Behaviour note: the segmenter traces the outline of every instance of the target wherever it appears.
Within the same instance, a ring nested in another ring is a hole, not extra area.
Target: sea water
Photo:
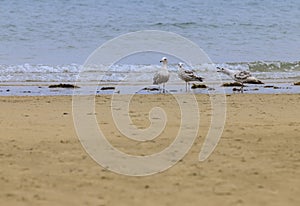
[[[0,5],[0,83],[5,84],[18,84],[64,82],[76,82],[77,75],[86,59],[94,50],[107,41],[126,33],[142,30],[159,30],[173,32],[191,40],[201,47],[207,54],[216,66],[223,66],[231,69],[248,70],[262,80],[278,82],[291,82],[300,81],[300,3],[296,0],[246,0],[242,1],[236,0],[200,0],[172,1],[154,0],[150,1],[142,0],[88,0],[82,1],[68,0],[22,0],[1,0]],[[123,81],[127,72],[136,72],[136,82],[151,81],[153,74],[159,67],[160,58],[141,61],[119,62],[111,67],[108,73],[104,74],[101,81],[109,83]],[[195,70],[209,81],[213,73],[207,69],[207,65],[193,65]],[[176,62],[170,61],[171,81],[179,81],[176,75]],[[88,80],[92,82],[100,81],[95,75],[95,71],[91,70]],[[226,81],[229,77],[221,76]]]

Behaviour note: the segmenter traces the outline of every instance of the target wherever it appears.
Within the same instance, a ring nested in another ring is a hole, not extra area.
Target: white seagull
[[[179,67],[178,72],[178,77],[184,81],[186,82],[186,90],[187,92],[187,87],[189,83],[189,82],[193,81],[197,81],[202,82],[203,80],[203,78],[199,76],[196,75],[193,71],[184,69],[184,64],[180,62],[178,64]]]
[[[165,83],[168,82],[169,78],[170,78],[170,74],[168,70],[167,65],[168,62],[166,57],[163,57],[160,61],[162,64],[162,68],[154,75],[153,80],[153,84],[154,84],[158,85],[163,84],[163,92],[165,92]]]
[[[218,68],[217,72],[220,72],[225,74],[229,76],[234,80],[242,84],[241,90],[242,94],[243,92],[244,83],[262,83],[261,81],[254,77],[253,77],[249,71],[235,71],[225,68],[216,67]]]

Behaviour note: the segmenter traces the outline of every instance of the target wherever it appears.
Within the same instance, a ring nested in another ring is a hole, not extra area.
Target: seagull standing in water
[[[184,81],[186,82],[186,90],[187,92],[187,87],[189,83],[189,82],[193,81],[197,81],[202,82],[203,80],[203,78],[199,76],[196,75],[193,71],[184,69],[183,65],[184,65],[183,63],[179,62],[178,65],[179,66],[178,73],[178,77]]]
[[[254,77],[253,77],[249,71],[234,71],[229,69],[217,67],[217,72],[220,72],[225,74],[229,76],[234,80],[242,84],[241,89],[241,93],[243,93],[244,82],[245,83],[262,83],[261,81]]]
[[[168,62],[166,57],[163,57],[160,61],[162,64],[162,68],[154,75],[153,80],[153,84],[159,85],[162,84],[163,86],[163,93],[165,93],[165,83],[168,82],[169,78],[170,78],[170,74],[168,70],[167,65]]]

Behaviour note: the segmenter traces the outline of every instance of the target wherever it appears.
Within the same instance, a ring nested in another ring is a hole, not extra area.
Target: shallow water
[[[27,83],[23,84],[15,83],[0,84],[0,96],[37,96],[76,95],[98,95],[109,94],[113,95],[132,94],[145,94],[147,95],[164,93],[158,86],[145,83],[134,83],[136,84],[124,83],[121,84],[116,82],[96,84],[94,83],[80,83],[80,88],[73,89],[71,88],[49,88],[49,85],[53,85],[53,83],[42,83],[38,84],[34,83]],[[207,88],[189,89],[186,92],[185,83],[171,82],[166,85],[166,89],[165,93],[174,94],[184,94],[188,93],[195,94],[228,94],[241,93],[234,89],[240,89],[240,87],[222,87],[220,82],[215,82],[205,83]],[[257,85],[245,85],[244,90],[244,94],[300,94],[300,86],[296,86],[291,82],[267,82],[265,84]],[[104,89],[109,87],[114,89]]]

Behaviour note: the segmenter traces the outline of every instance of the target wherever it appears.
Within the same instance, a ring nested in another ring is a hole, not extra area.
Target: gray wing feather
[[[244,80],[252,76],[250,73],[251,72],[246,71],[242,71],[240,72],[239,72],[235,74],[234,73],[234,77],[238,80]]]

